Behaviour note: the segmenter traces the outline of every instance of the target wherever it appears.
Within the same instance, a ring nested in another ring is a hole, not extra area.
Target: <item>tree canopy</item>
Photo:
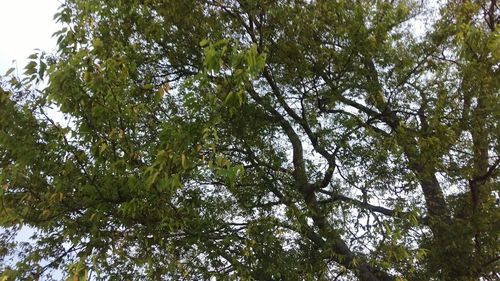
[[[55,34],[59,46],[56,54],[34,53],[21,78],[7,72],[0,87],[0,280],[210,280],[498,280],[500,269],[499,155],[500,85],[500,15],[497,0],[451,0],[432,5],[418,0],[375,1],[279,0],[135,0],[125,1],[65,0],[54,18],[66,27]],[[15,237],[28,228],[32,241],[22,243]]]

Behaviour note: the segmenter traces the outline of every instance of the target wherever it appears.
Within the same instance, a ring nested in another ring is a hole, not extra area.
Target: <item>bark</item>
[[[277,110],[260,98],[257,92],[249,88],[250,96],[260,105],[278,122],[288,138],[292,146],[292,155],[294,170],[293,174],[295,182],[295,186],[301,193],[310,211],[314,223],[320,231],[321,236],[308,227],[306,222],[301,223],[304,229],[305,227],[308,238],[321,248],[329,247],[333,253],[330,258],[349,269],[362,281],[389,281],[395,279],[388,274],[371,267],[363,260],[354,262],[355,256],[346,243],[335,230],[331,228],[320,208],[315,195],[316,189],[314,184],[309,184],[305,166],[302,144],[300,138],[291,125]],[[274,93],[276,96],[280,96],[279,90],[275,84]]]

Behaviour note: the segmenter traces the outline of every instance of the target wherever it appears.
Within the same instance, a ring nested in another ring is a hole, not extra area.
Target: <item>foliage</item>
[[[0,170],[1,280],[66,278],[70,280],[207,280],[211,278],[257,280],[495,280],[499,271],[499,123],[499,15],[496,1],[450,1],[432,9],[418,1],[195,0],[129,1],[66,0],[54,18],[67,26],[56,34],[59,48],[56,55],[34,54],[22,78],[6,73],[0,93]],[[16,234],[28,227],[33,234],[32,243],[16,243]],[[418,21],[423,28],[422,34],[412,34]]]

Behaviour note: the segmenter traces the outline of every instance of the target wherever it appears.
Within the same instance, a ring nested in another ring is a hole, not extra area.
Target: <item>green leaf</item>
[[[206,39],[202,39],[204,40],[201,40],[199,44],[200,46],[200,47],[204,48],[208,46],[210,42]]]
[[[9,68],[4,75],[4,76],[8,76],[15,71],[15,68]]]

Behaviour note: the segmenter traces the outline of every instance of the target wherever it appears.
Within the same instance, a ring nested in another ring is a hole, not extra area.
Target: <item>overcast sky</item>
[[[60,28],[53,19],[54,14],[56,13],[60,4],[58,0],[0,0],[0,32],[2,40],[0,44],[0,75],[3,75],[9,68],[14,67],[20,68],[19,75],[23,72],[22,68],[27,64],[27,58],[37,48],[44,51],[51,52],[55,50],[56,43],[56,39],[52,38],[52,34]],[[16,238],[20,241],[29,241],[28,237],[33,234],[33,230],[25,226]],[[17,60],[17,64],[12,62],[13,60]]]
[[[51,37],[53,33],[59,29],[58,25],[54,22],[53,17],[60,5],[59,0],[0,0],[0,32],[2,40],[0,44],[0,75],[3,75],[7,69],[17,66],[11,62],[16,59],[18,68],[23,68],[27,62],[26,58],[37,48],[51,53],[55,48],[55,38]]]

